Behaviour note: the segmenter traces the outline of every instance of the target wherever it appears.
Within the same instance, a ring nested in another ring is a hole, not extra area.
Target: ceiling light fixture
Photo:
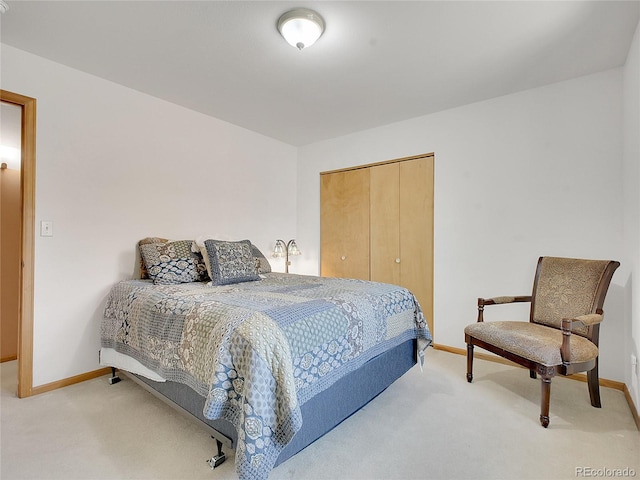
[[[9,10],[9,6],[5,1],[1,0],[0,1],[0,14],[4,14],[5,13]]]
[[[322,34],[324,30],[324,21],[320,15],[314,11],[303,8],[297,8],[284,13],[278,20],[277,27],[280,33],[289,44],[301,50],[314,44]]]

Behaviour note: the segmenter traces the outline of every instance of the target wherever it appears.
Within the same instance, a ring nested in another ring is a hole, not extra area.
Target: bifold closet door
[[[363,279],[369,279],[369,169],[357,169],[321,175],[321,276]]]
[[[371,280],[381,282],[401,285],[400,231],[400,163],[390,163],[370,167],[370,216]]]
[[[425,157],[416,159],[374,166],[370,167],[370,196],[371,280],[400,285],[412,291],[420,303],[429,322],[432,323],[433,253],[433,157]]]
[[[399,163],[400,193],[400,218],[401,285],[412,291],[420,303],[430,328],[433,333],[433,240],[434,236],[433,227],[434,205],[434,156],[428,156]]]
[[[433,332],[433,230],[434,157],[429,155],[367,166],[351,170],[321,173],[321,276],[365,279],[404,286],[414,293],[421,305],[430,327]]]

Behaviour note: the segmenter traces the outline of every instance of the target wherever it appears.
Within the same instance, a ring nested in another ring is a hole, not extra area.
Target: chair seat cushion
[[[562,331],[557,329],[534,323],[521,321],[492,321],[490,322],[479,322],[469,325],[465,329],[465,334],[519,356],[546,366],[554,366],[563,364],[560,351],[562,343]],[[579,363],[591,360],[598,356],[598,347],[588,339],[579,335],[571,335],[570,341],[571,363]]]

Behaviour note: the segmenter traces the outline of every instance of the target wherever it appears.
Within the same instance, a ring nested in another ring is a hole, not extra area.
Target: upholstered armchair
[[[465,340],[467,344],[467,381],[472,383],[474,346],[480,347],[529,369],[531,378],[541,377],[541,406],[540,421],[543,427],[549,426],[549,409],[551,380],[556,374],[569,375],[579,372],[586,372],[591,403],[595,407],[601,407],[598,372],[598,352],[599,328],[603,318],[603,305],[613,274],[620,264],[616,261],[606,261],[548,257],[539,257],[531,296],[478,298],[478,321],[465,328]],[[502,321],[484,322],[484,306],[504,304],[516,302],[531,302],[529,321]]]

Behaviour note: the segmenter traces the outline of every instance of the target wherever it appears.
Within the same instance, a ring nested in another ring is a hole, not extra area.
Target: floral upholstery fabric
[[[477,339],[498,347],[522,357],[546,366],[562,365],[563,361],[561,357],[562,331],[534,323],[522,321],[492,321],[490,322],[481,322],[469,325],[465,329],[465,333]],[[572,335],[570,339],[570,362],[579,363],[598,357],[598,347],[588,339],[578,335]]]
[[[547,325],[560,329],[563,318],[572,318],[582,315],[595,313],[595,305],[597,289],[601,279],[610,261],[573,259],[567,258],[543,257],[534,298],[532,317],[535,323]],[[587,332],[587,328],[579,323],[573,323],[572,332],[585,336]]]

